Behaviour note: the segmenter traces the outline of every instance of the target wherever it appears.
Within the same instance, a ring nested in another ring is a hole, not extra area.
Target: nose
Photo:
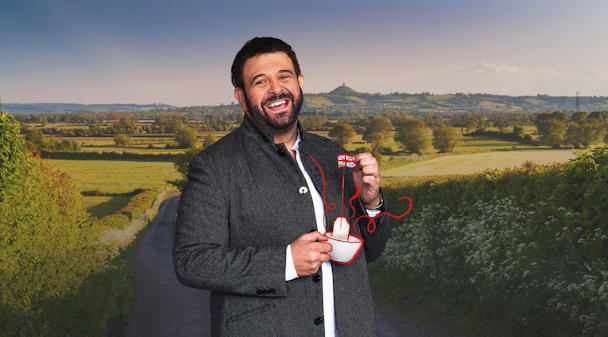
[[[269,93],[274,94],[278,94],[282,93],[283,89],[283,87],[280,82],[275,80],[276,81],[271,81],[269,91]]]

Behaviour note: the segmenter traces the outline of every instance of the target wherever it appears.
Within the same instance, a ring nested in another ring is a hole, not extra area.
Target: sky
[[[274,36],[290,44],[296,53],[304,76],[304,93],[328,93],[344,83],[356,91],[385,94],[394,92],[443,94],[463,92],[518,96],[544,94],[556,96],[574,96],[578,90],[581,96],[608,96],[608,1],[516,0],[489,1],[469,0],[375,0],[242,1],[72,0],[1,0],[0,5],[0,99],[6,103],[67,103],[100,104],[126,103],[141,104],[163,103],[178,106],[212,105],[236,103],[230,79],[230,67],[235,55],[245,42],[256,36]]]

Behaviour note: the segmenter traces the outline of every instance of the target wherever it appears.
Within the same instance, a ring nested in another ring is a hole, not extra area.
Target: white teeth
[[[286,102],[284,99],[283,101],[279,101],[269,104],[268,106],[272,108],[273,107],[284,104],[286,104]]]

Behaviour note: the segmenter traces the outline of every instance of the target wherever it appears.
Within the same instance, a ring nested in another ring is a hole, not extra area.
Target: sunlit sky
[[[297,53],[305,80],[304,93],[329,92],[343,83],[357,91],[375,93],[408,92],[454,93],[461,92],[519,95],[545,94],[574,96],[578,90],[581,96],[608,95],[608,1],[517,0],[513,1],[432,0],[422,1],[389,0],[309,1],[161,1],[147,0],[61,1],[1,0],[0,5],[0,98],[7,103],[74,103],[95,104],[128,103],[144,104],[159,103],[181,106],[228,104],[235,101],[230,80],[230,67],[236,53],[246,41],[256,36],[275,36],[289,43]]]

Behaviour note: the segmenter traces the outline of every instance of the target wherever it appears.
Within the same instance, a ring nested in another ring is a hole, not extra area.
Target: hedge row
[[[99,229],[93,226],[77,182],[67,175],[56,171],[37,156],[24,149],[24,139],[18,135],[18,123],[9,115],[0,112],[0,131],[2,142],[0,149],[0,329],[0,335],[49,335],[56,327],[49,323],[49,313],[53,312],[56,316],[69,315],[65,308],[49,305],[58,299],[68,297],[92,275],[106,270],[106,254],[97,242]]]
[[[121,153],[113,151],[111,152],[57,152],[42,150],[40,153],[42,158],[59,159],[97,159],[104,160],[102,159],[115,160],[143,160],[166,161],[173,161],[178,154],[156,154],[134,153],[124,151]]]
[[[130,200],[128,204],[117,212],[113,214],[103,217],[97,221],[97,224],[117,229],[122,229],[126,227],[131,220],[140,215],[147,209],[151,207],[158,194],[158,191],[152,190],[143,190],[143,191],[133,196]]]
[[[393,232],[384,254],[371,269],[378,284],[396,294],[425,297],[437,303],[441,303],[471,322],[484,334],[519,335],[592,334],[608,334],[608,193],[608,150],[604,146],[577,154],[575,161],[562,165],[537,166],[531,169],[489,170],[478,174],[441,178],[384,187],[391,214],[398,214],[408,207],[407,203],[396,199],[407,195],[413,199],[413,210],[401,221],[393,221]]]

